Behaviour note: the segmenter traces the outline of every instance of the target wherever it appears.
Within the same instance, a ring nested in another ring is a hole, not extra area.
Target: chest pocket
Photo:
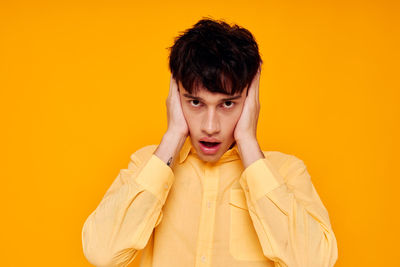
[[[244,191],[240,188],[232,188],[230,191],[230,199],[229,203],[230,207],[230,227],[229,250],[233,258],[244,261],[267,261],[267,258],[263,255],[262,248],[252,222],[249,212]]]

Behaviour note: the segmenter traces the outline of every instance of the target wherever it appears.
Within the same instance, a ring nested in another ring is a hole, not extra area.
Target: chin
[[[227,149],[227,148],[220,147],[219,151],[215,154],[208,155],[204,154],[199,146],[196,147],[197,153],[198,155],[201,160],[205,162],[215,163],[216,162],[219,160]],[[222,149],[224,152],[222,153],[221,154]]]

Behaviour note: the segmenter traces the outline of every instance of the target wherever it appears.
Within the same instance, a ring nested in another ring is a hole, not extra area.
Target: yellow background
[[[121,169],[126,168],[131,154],[144,145],[159,143],[167,127],[165,99],[169,88],[168,49],[175,36],[206,15],[248,28],[258,41],[264,62],[260,85],[261,110],[258,129],[259,142],[263,150],[276,150],[296,155],[305,162],[320,196],[329,211],[339,247],[339,259],[336,266],[398,266],[399,212],[399,102],[399,6],[397,1],[169,1],[0,1],[0,33],[1,195],[1,240],[0,257],[2,266],[90,266],[82,254],[81,232],[84,221],[95,208]]]

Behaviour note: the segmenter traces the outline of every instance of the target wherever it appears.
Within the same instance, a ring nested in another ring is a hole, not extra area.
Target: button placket
[[[204,262],[206,262],[206,258],[203,254],[201,257],[201,261]]]
[[[216,200],[218,194],[219,180],[219,166],[205,165],[205,170],[203,180],[202,212],[201,213],[199,231],[199,237],[197,245],[197,253],[196,267],[209,267],[211,263],[211,257],[213,249],[213,241],[215,222],[215,212],[216,212],[214,203]]]

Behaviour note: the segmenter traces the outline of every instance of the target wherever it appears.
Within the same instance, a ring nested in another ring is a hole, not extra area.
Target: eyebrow
[[[185,93],[182,95],[188,98],[191,98],[203,101],[205,100],[200,97],[195,96]],[[230,97],[228,98],[224,98],[220,100],[222,101],[228,101],[237,99],[241,97],[241,95],[237,95],[237,96]]]

